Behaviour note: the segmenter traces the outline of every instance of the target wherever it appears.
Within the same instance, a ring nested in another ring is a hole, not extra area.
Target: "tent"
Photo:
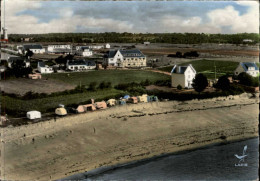
[[[28,113],[26,114],[28,119],[37,119],[41,118],[41,113],[38,111],[28,111],[30,112],[26,112]]]
[[[138,102],[138,101],[137,97],[131,97],[129,100],[130,104],[131,103],[137,104]]]
[[[129,99],[131,97],[128,95],[126,95],[122,98],[125,99]]]
[[[60,116],[68,115],[67,114],[67,110],[64,108],[58,108],[55,110],[55,114],[59,115]]]
[[[110,106],[115,106],[116,104],[116,100],[114,99],[110,99],[107,101],[107,105]]]

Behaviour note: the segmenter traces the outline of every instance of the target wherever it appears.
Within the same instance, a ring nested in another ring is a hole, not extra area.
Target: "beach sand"
[[[250,138],[258,136],[258,131],[259,95],[250,99],[250,94],[242,94],[244,95],[234,97],[180,102],[174,101],[165,102],[143,103],[119,106],[100,111],[72,116],[24,126],[16,127],[1,128],[2,138],[2,167],[1,171],[3,180],[51,180],[64,178],[75,174],[84,172],[107,165],[113,165],[151,157],[169,153],[197,148],[211,144]]]

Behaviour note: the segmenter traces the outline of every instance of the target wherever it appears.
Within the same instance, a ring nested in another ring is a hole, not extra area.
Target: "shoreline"
[[[111,166],[133,162],[187,150],[197,149],[212,144],[222,144],[230,141],[247,139],[258,136],[258,114],[259,104],[258,95],[254,98],[247,94],[243,94],[232,99],[222,98],[203,100],[197,100],[181,102],[175,101],[148,103],[118,107],[91,113],[92,114],[85,114],[49,121],[19,127],[7,128],[0,128],[4,133],[5,149],[3,153],[5,164],[4,171],[4,180],[56,180],[83,173],[105,166]]]
[[[84,179],[90,178],[94,176],[101,175],[112,170],[120,169],[121,168],[135,165],[137,166],[141,164],[149,162],[158,160],[159,159],[171,156],[184,154],[199,150],[207,149],[215,146],[219,146],[246,141],[248,140],[260,138],[258,136],[254,136],[252,137],[244,138],[240,139],[236,139],[228,141],[222,142],[218,142],[207,144],[203,146],[175,152],[166,153],[156,156],[146,158],[138,160],[132,161],[125,163],[108,166],[103,166],[99,168],[94,169],[83,173],[79,173],[71,176],[55,180],[58,181],[62,181]]]

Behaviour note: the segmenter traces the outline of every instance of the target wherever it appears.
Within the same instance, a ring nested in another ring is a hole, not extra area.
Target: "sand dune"
[[[110,108],[111,109],[90,113],[82,114],[30,125],[12,128],[2,128],[4,151],[2,155],[4,166],[2,170],[3,179],[10,180],[37,180],[60,179],[77,173],[81,173],[101,166],[118,164],[150,157],[161,154],[196,148],[210,144],[248,138],[258,136],[258,95],[252,99],[246,93],[238,97],[221,98],[209,100],[197,100],[181,102],[174,101],[166,102],[143,103],[136,105],[128,105]]]

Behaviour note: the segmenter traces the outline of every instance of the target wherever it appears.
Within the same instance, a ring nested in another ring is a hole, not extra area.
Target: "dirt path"
[[[164,153],[168,153],[195,148],[209,144],[229,141],[253,137],[258,135],[258,108],[259,110],[258,98],[250,98],[246,95],[227,98],[219,98],[200,101],[196,100],[181,102],[174,101],[170,102],[159,102],[120,106],[97,112],[82,114],[75,116],[14,128],[2,128],[5,149],[2,156],[5,158],[5,167],[3,171],[6,180],[42,180],[55,179],[59,179],[71,175],[84,172],[105,165],[112,165],[150,157]]]

